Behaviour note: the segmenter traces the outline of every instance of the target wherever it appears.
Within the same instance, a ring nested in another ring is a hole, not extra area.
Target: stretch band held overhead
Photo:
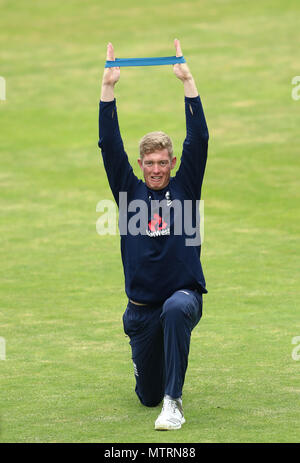
[[[145,66],[164,65],[168,65],[180,63],[185,63],[186,61],[183,56],[179,57],[173,56],[168,57],[162,57],[142,58],[138,58],[120,59],[116,58],[114,61],[108,60],[106,61],[105,68],[114,67],[139,66]]]

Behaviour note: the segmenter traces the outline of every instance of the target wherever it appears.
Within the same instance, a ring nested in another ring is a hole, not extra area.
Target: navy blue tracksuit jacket
[[[185,97],[186,137],[184,141],[180,165],[175,176],[170,178],[169,185],[162,190],[157,191],[149,189],[144,182],[136,177],[128,160],[121,137],[117,114],[116,100],[109,102],[100,101],[99,118],[99,140],[98,144],[101,149],[104,165],[113,195],[119,206],[119,192],[126,192],[128,203],[137,199],[145,201],[149,206],[148,222],[150,229],[152,221],[150,205],[151,199],[160,201],[166,199],[170,202],[178,199],[184,206],[184,200],[190,200],[194,205],[191,214],[191,220],[195,226],[197,211],[196,202],[200,200],[202,183],[206,164],[208,141],[209,136],[200,96],[193,98]],[[184,226],[180,235],[174,233],[174,217],[171,213],[170,223],[166,224],[170,232],[168,234],[148,232],[133,236],[129,233],[121,235],[121,250],[125,279],[125,290],[128,298],[140,303],[151,304],[157,304],[162,303],[176,291],[182,288],[196,289],[201,293],[207,293],[206,285],[200,260],[201,245],[186,246],[186,239],[192,238],[186,233]],[[132,212],[128,217],[132,217]]]

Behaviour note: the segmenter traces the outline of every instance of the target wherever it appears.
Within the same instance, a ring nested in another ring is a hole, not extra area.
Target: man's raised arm
[[[105,68],[103,74],[101,92],[101,98],[99,108],[99,140],[98,145],[101,149],[104,165],[110,186],[115,199],[118,205],[120,191],[128,192],[138,180],[134,174],[132,168],[129,163],[124,147],[120,132],[117,114],[117,109],[114,94],[114,88],[120,77],[120,67],[112,67],[110,68]],[[115,60],[113,46],[110,42],[107,47],[107,60]]]
[[[183,145],[183,149],[180,166],[177,172],[176,177],[186,191],[188,196],[192,199],[200,199],[201,193],[201,188],[206,164],[207,156],[208,140],[209,136],[205,118],[199,94],[193,77],[186,63],[174,64],[173,68],[175,76],[183,82],[185,99],[186,129],[186,137]],[[179,40],[175,39],[174,43],[177,57],[183,56]]]

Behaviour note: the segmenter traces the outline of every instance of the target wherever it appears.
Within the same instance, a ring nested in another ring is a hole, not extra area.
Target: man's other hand
[[[173,66],[174,73],[176,77],[182,81],[184,86],[184,92],[186,97],[194,98],[198,96],[198,91],[195,82],[187,64],[185,63],[178,63]],[[176,53],[176,57],[180,57],[183,56],[180,43],[178,39],[175,39],[174,42]]]
[[[118,81],[120,77],[120,67],[112,67],[110,68],[105,68],[104,71],[102,83],[103,85],[114,86]],[[107,46],[107,60],[111,61],[115,61],[114,49],[112,44],[109,42]]]
[[[176,77],[182,81],[188,80],[192,80],[192,75],[187,64],[185,63],[178,63],[173,66],[174,74],[175,72]],[[181,48],[180,41],[177,39],[175,39],[174,42],[176,53],[176,57],[180,57],[184,55],[183,54]]]
[[[120,77],[120,67],[112,67],[110,68],[105,68],[103,73],[101,93],[101,101],[110,101],[114,100],[114,86],[118,81]],[[115,61],[114,50],[113,45],[109,42],[107,46],[107,60],[111,61]]]

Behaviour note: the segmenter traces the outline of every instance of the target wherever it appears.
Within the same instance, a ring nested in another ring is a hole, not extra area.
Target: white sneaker
[[[173,430],[180,429],[182,424],[186,422],[183,415],[182,403],[182,399],[173,399],[169,396],[165,396],[162,410],[160,414],[155,422],[155,430]]]

